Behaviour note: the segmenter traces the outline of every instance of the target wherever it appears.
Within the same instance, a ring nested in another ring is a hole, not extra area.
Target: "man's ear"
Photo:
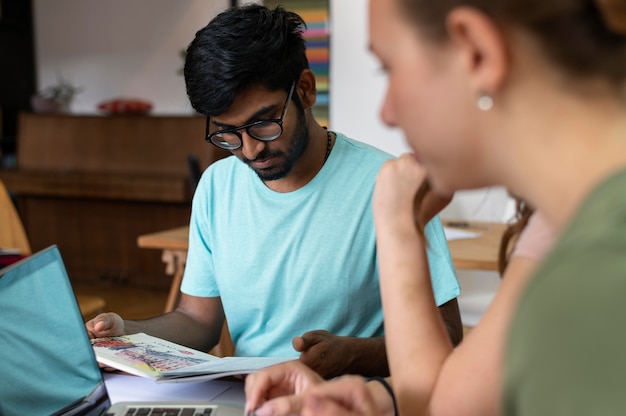
[[[316,91],[316,79],[314,74],[310,69],[306,69],[302,71],[299,81],[296,86],[296,90],[305,109],[312,107],[315,104],[317,92]]]
[[[464,63],[477,93],[485,92],[492,94],[498,91],[506,79],[510,64],[510,58],[503,32],[487,15],[474,8],[468,7],[458,7],[449,13],[446,23],[449,36],[452,42],[464,55]]]

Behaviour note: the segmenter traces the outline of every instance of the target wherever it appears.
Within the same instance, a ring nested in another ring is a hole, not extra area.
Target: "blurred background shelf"
[[[16,168],[0,170],[0,178],[14,198],[33,251],[38,251],[52,244],[58,245],[73,284],[81,283],[99,287],[131,287],[151,290],[168,289],[172,278],[166,275],[159,251],[139,249],[136,242],[137,236],[160,229],[188,223],[191,210],[192,187],[188,162],[190,155],[196,159],[201,169],[229,154],[204,142],[205,118],[196,116],[106,116],[21,113],[19,118]]]

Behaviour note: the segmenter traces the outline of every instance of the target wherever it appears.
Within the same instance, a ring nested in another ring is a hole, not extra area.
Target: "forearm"
[[[450,355],[441,371],[431,404],[435,414],[474,415],[479,416],[498,415],[502,413],[501,405],[503,368],[508,330],[519,298],[532,274],[537,261],[526,258],[512,257],[505,275],[493,299],[478,324],[468,335],[459,347]]]
[[[384,337],[360,338],[355,338],[351,337],[347,339],[345,347],[350,351],[351,359],[346,369],[345,373],[350,374],[357,374],[368,377],[375,376],[389,376],[389,367],[387,361],[387,357]]]
[[[142,332],[202,351],[208,351],[218,343],[221,332],[221,326],[212,327],[204,325],[185,313],[177,310],[159,316],[143,320],[124,320],[126,334]]]
[[[380,259],[381,292],[386,325],[387,349],[394,390],[402,414],[414,414],[427,408],[432,391],[444,362],[452,350],[452,344],[434,300],[424,243],[408,220],[407,225],[378,229],[378,247]]]

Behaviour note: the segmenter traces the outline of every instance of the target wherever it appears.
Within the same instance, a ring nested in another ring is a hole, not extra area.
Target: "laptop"
[[[242,416],[244,410],[214,403],[168,402],[121,402],[111,405],[102,374],[97,362],[61,256],[57,246],[51,246],[0,270],[0,415],[88,415],[93,416],[150,415],[153,408],[161,411],[160,415],[183,415]]]

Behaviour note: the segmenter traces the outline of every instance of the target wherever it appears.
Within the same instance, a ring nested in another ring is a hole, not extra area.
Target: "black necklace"
[[[325,126],[324,128],[327,132],[327,146],[325,155],[324,162],[325,163],[329,156],[332,149],[332,136],[330,130],[329,132]]]

